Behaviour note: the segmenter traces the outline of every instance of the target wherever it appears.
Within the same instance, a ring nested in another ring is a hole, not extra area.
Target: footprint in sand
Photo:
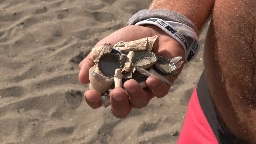
[[[71,107],[72,108],[74,109],[79,107],[81,104],[83,98],[82,97],[82,92],[80,91],[74,90],[70,90],[72,91],[69,91],[65,93],[65,97],[68,103]]]

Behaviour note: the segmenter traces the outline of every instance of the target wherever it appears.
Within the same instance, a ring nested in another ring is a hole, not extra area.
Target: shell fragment
[[[152,37],[148,37],[133,41],[127,42],[120,42],[114,45],[108,44],[101,46],[96,47],[92,49],[93,55],[93,61],[95,65],[89,70],[89,78],[90,82],[89,87],[90,89],[94,89],[98,92],[105,95],[101,96],[103,106],[107,108],[110,104],[110,99],[109,94],[111,89],[115,87],[123,87],[123,82],[129,79],[134,79],[141,84],[142,88],[147,87],[145,82],[146,78],[152,75],[156,75],[158,77],[167,84],[171,86],[174,85],[167,79],[166,75],[172,75],[174,76],[178,74],[175,70],[177,70],[183,63],[181,56],[175,57],[171,59],[167,59],[162,57],[158,57],[151,51],[156,42],[158,42],[158,36],[154,36]]]

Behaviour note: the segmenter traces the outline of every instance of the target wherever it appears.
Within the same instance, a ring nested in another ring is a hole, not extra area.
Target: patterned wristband
[[[194,58],[198,52],[200,47],[199,46],[198,41],[199,41],[197,36],[195,32],[191,28],[187,26],[182,24],[169,21],[168,22],[161,19],[155,18],[151,18],[142,21],[135,24],[136,25],[152,24],[157,26],[160,28],[172,37],[179,42],[184,49],[185,53],[185,58],[186,62],[188,62]]]
[[[193,23],[193,22],[186,17],[185,16],[173,11],[167,10],[157,9],[159,10],[152,10],[144,9],[139,11],[132,16],[127,23],[129,25],[135,25],[136,23],[146,19],[153,18],[157,18],[162,19],[166,21],[172,21],[181,23],[186,25],[190,27],[195,31],[198,36],[199,33],[197,28]]]
[[[142,10],[132,16],[128,22],[129,25],[137,25],[152,24],[157,26],[160,28],[180,43],[184,49],[185,53],[185,58],[186,62],[188,62],[194,58],[198,52],[200,48],[199,46],[199,42],[197,33],[198,33],[197,29],[194,25],[189,19],[182,15],[175,12],[170,11],[166,10]],[[169,21],[166,21],[160,18],[165,18]],[[158,17],[156,18],[152,18],[153,16]]]

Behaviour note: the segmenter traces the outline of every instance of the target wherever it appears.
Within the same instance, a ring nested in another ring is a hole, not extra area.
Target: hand
[[[130,112],[132,108],[140,108],[145,107],[154,96],[160,98],[164,96],[169,92],[170,86],[165,83],[155,76],[151,76],[147,78],[146,83],[149,87],[142,89],[139,83],[132,79],[125,82],[124,84],[124,88],[116,88],[111,91],[110,95],[111,107],[113,115],[119,118],[123,118],[127,116]],[[182,56],[184,61],[184,51],[182,47],[178,42],[168,35],[158,27],[152,25],[142,26],[128,26],[116,31],[100,41],[95,45],[98,46],[103,45],[107,43],[111,43],[113,45],[121,41],[130,41],[140,39],[145,37],[149,37],[157,35],[159,36],[159,40],[152,50],[156,55],[161,56],[168,58],[172,58],[176,56]],[[92,58],[92,52],[79,64],[80,71],[79,75],[79,79],[81,83],[85,84],[89,83],[89,70],[94,64]],[[93,89],[85,91],[84,96],[86,101],[89,106],[95,109],[101,107],[101,97],[99,93],[95,90]],[[172,82],[174,82],[175,78],[167,77]],[[176,72],[181,72],[183,65]]]

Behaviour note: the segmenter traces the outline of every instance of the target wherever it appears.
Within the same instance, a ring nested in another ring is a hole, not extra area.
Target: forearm
[[[212,10],[215,0],[173,0],[153,0],[149,8],[150,9],[154,10],[155,9],[162,9],[171,10],[179,13],[185,16],[191,20],[196,26],[199,30],[200,30],[205,22],[211,14]]]

